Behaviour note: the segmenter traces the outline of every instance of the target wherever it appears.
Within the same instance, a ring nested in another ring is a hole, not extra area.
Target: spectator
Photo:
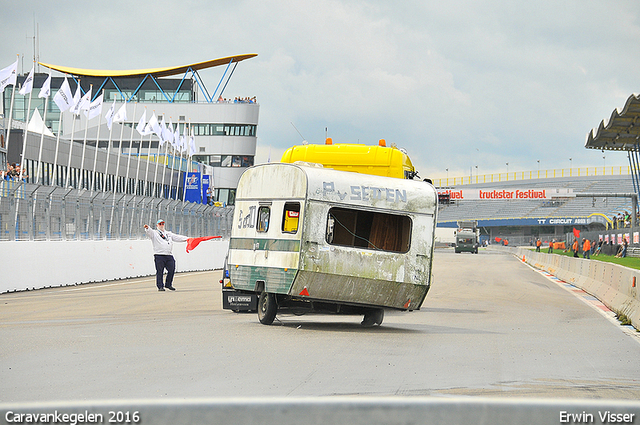
[[[598,242],[594,255],[595,256],[597,256],[602,253],[601,252],[603,243],[604,243],[602,239]]]
[[[582,248],[583,254],[583,258],[588,259],[590,259],[591,247],[591,243],[589,239],[583,238],[582,244],[583,244]]]

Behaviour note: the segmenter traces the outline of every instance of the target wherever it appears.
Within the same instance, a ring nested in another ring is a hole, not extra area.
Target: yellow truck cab
[[[387,147],[384,139],[379,140],[378,145],[370,146],[362,144],[333,144],[332,138],[327,138],[325,145],[317,145],[313,144],[294,146],[289,149],[283,154],[281,162],[288,163],[302,162],[320,164],[325,168],[388,177],[407,179],[412,179],[417,175],[408,154],[395,147]]]

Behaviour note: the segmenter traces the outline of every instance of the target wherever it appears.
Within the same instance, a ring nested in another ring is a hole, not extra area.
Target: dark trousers
[[[156,270],[156,284],[159,289],[165,287],[171,287],[175,271],[175,258],[171,255],[163,255],[155,254],[154,259]],[[167,271],[166,284],[163,285],[163,275],[165,268]]]

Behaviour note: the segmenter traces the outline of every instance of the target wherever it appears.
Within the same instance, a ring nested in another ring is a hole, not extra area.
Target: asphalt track
[[[438,250],[434,262],[434,284],[421,310],[412,312],[387,311],[381,327],[361,328],[359,316],[279,315],[273,326],[260,325],[255,313],[235,313],[221,309],[220,271],[178,274],[175,281],[176,291],[157,292],[153,277],[5,294],[0,295],[0,389],[1,403],[67,400],[184,399],[219,397],[291,397],[357,395],[532,397],[640,400],[640,340],[638,333],[619,325],[589,297],[549,278],[506,253],[483,249],[478,255],[454,253],[450,250]]]

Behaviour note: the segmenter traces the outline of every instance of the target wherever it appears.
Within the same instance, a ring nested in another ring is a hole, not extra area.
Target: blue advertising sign
[[[185,190],[185,201],[190,202],[198,203],[202,203],[202,199],[200,186],[200,172],[186,172],[185,175],[185,180],[184,184]]]
[[[211,176],[207,175],[203,175],[202,178],[202,203],[206,203],[208,202],[207,193],[210,186],[210,180]]]
[[[476,221],[479,227],[523,226],[543,226],[588,225],[592,223],[606,223],[606,218],[599,214],[593,214],[587,217],[558,217],[536,218],[510,218],[488,219],[481,219]],[[454,228],[458,227],[457,221],[449,221],[445,222],[438,222],[437,227]]]

